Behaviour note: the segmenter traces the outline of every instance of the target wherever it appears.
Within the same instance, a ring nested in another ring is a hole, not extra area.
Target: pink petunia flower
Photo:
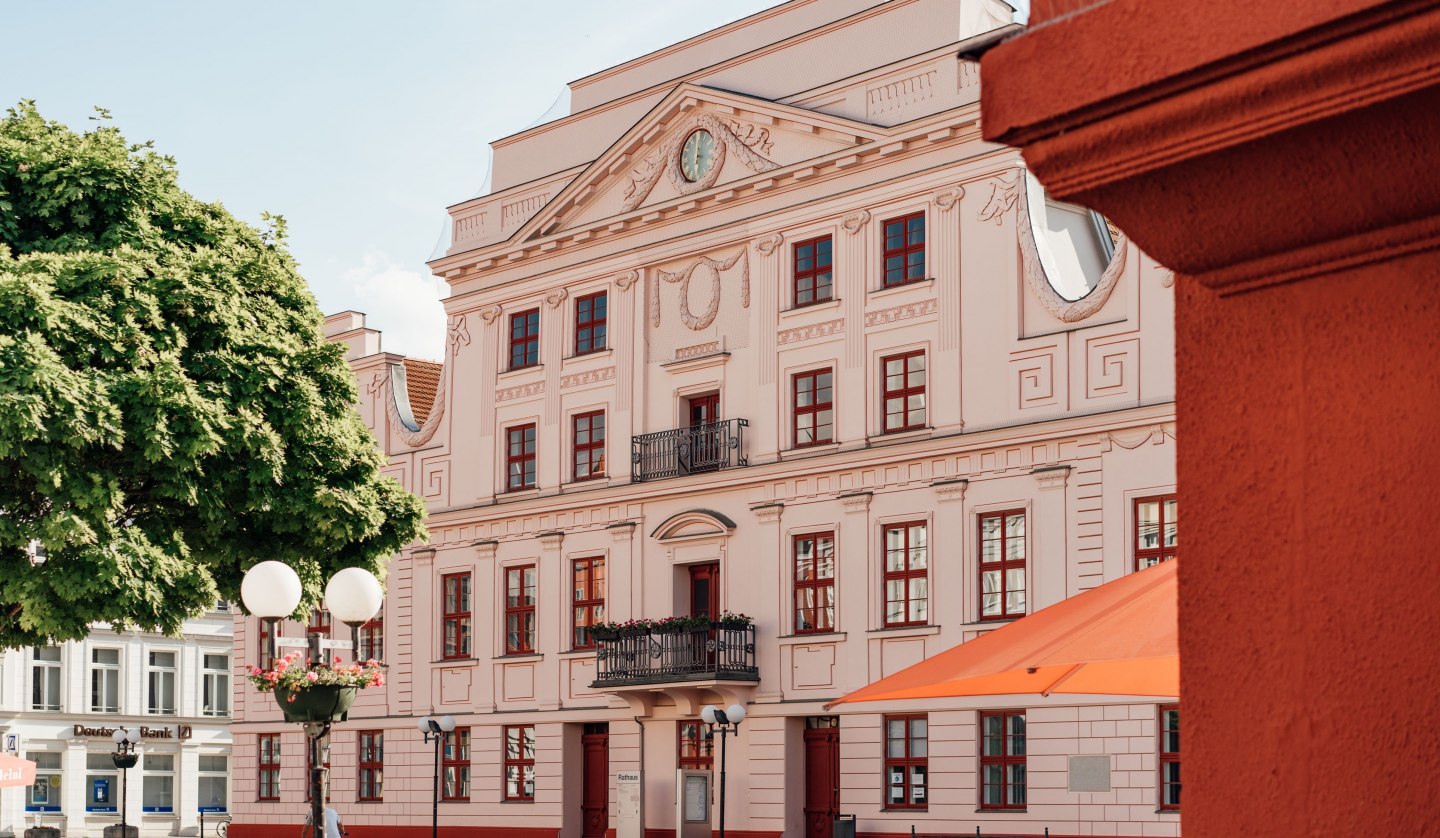
[[[313,672],[306,673],[306,679],[312,683],[318,681],[319,677],[317,673]]]

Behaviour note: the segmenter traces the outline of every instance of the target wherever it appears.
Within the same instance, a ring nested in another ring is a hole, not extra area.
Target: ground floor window
[[[443,776],[442,799],[450,801],[468,801],[470,796],[470,728],[461,727],[443,735],[442,754]]]
[[[281,747],[281,736],[277,734],[260,734],[258,738],[258,801],[278,801],[280,797]]]
[[[1160,791],[1160,808],[1164,810],[1179,810],[1181,796],[1179,710],[1178,705],[1165,705],[1160,707],[1159,743]]]
[[[222,754],[217,755],[200,755],[198,765],[198,790],[197,799],[200,810],[206,812],[225,812],[228,808],[228,757]]]
[[[143,757],[142,764],[144,774],[142,807],[143,811],[150,813],[169,813],[174,811],[174,786],[175,756],[171,754],[146,753]]]
[[[119,789],[119,776],[110,753],[93,753],[87,753],[86,766],[87,770],[85,783],[86,805],[87,812],[109,813],[118,811]]]
[[[921,715],[886,716],[884,720],[885,732],[885,792],[884,803],[886,809],[922,809],[928,807],[928,717]]]
[[[982,746],[981,753],[982,786],[981,807],[987,809],[1025,809],[1027,800],[1026,721],[1024,711],[996,711],[980,713]]]
[[[363,801],[379,801],[383,799],[383,731],[364,731],[359,734],[359,799]]]
[[[37,768],[35,783],[26,789],[26,810],[33,812],[61,812],[61,763],[62,757],[61,753],[33,752],[27,754],[26,758],[36,763]]]
[[[504,796],[506,800],[527,801],[534,801],[535,755],[535,729],[533,725],[505,726],[503,730],[504,746],[503,761],[504,783]]]
[[[713,735],[700,720],[681,720],[678,724],[678,736],[677,740],[678,764],[680,768],[696,770],[713,770],[714,754],[714,744]]]

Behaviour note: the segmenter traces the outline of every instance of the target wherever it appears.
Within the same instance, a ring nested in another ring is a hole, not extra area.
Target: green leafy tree
[[[317,602],[325,578],[342,567],[361,566],[382,575],[388,557],[423,533],[423,504],[380,472],[384,458],[354,407],[358,390],[341,348],[323,339],[319,309],[284,245],[283,220],[267,217],[271,229],[264,233],[179,189],[174,161],[142,145],[129,145],[101,111],[94,128],[81,134],[43,118],[28,100],[9,110],[0,125],[0,648],[84,637],[91,621],[170,632],[220,598],[236,599],[244,570],[272,558],[292,564],[307,586],[302,611]],[[37,562],[27,549],[37,541],[47,557]]]

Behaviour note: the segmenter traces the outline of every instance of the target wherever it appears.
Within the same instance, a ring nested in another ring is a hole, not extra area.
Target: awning
[[[1126,576],[1065,600],[914,665],[832,702],[829,706],[858,702],[1017,694],[1083,694],[1179,697],[1177,590],[1177,559]]]
[[[6,754],[0,754],[0,788],[19,787],[34,785],[36,774],[36,763]]]

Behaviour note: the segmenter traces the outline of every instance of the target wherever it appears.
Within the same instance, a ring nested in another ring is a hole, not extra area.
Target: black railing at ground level
[[[744,444],[744,429],[749,426],[747,419],[728,419],[676,429],[640,435],[632,438],[633,480],[637,482],[715,471],[748,465]]]
[[[729,627],[712,622],[709,627],[688,628],[678,631],[629,633],[606,639],[597,639],[597,677],[591,687],[598,687],[697,680],[732,680],[759,681],[755,652],[755,629],[754,625]]]

